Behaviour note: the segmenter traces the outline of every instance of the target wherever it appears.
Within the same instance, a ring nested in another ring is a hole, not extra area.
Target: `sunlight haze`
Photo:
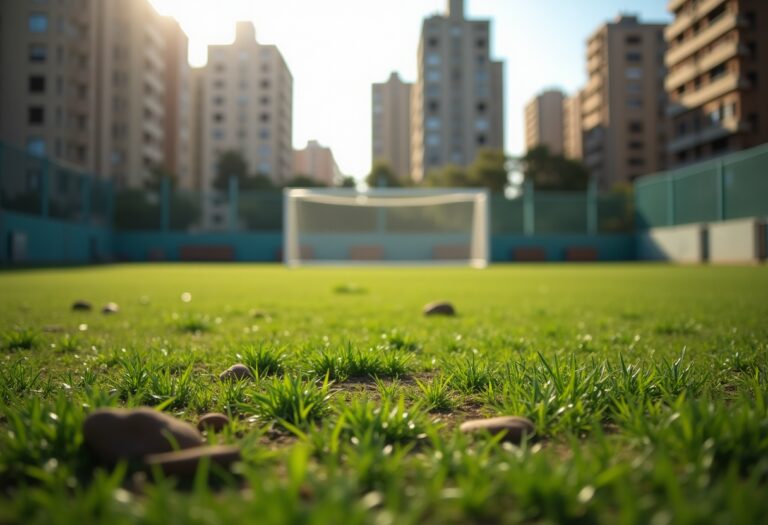
[[[190,38],[190,61],[195,67],[205,64],[207,45],[233,42],[235,20],[253,20],[260,44],[276,44],[285,58],[294,78],[293,147],[302,147],[312,138],[331,148],[343,173],[361,177],[368,172],[371,161],[371,83],[386,81],[391,71],[398,71],[405,81],[415,81],[418,38],[423,17],[444,12],[446,0],[327,0],[322,2],[303,0],[258,1],[246,0],[151,0],[160,13],[176,17]],[[465,0],[465,10],[467,18],[492,18],[492,56],[505,61],[505,143],[508,154],[523,153],[523,106],[536,93],[547,87],[560,87],[571,93],[586,80],[585,43],[587,36],[601,24],[622,12],[636,13],[645,21],[668,21],[664,0],[591,0],[587,2],[568,0]]]

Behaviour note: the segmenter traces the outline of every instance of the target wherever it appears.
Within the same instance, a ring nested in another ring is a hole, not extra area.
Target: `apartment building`
[[[558,90],[547,90],[533,98],[525,107],[525,141],[526,151],[538,146],[546,146],[552,154],[562,154],[564,150],[564,131],[563,108],[564,94]]]
[[[491,29],[489,20],[469,20],[464,17],[464,0],[448,0],[446,14],[431,16],[423,21],[418,49],[417,66],[418,76],[412,92],[411,115],[411,177],[420,182],[430,170],[438,169],[449,164],[465,166],[473,162],[478,150],[482,148],[503,149],[504,141],[503,62],[491,60]]]
[[[580,160],[583,158],[583,143],[582,110],[583,92],[579,91],[573,95],[563,99],[562,107],[563,123],[563,152],[564,156],[571,159]]]
[[[238,22],[235,41],[231,44],[209,46],[207,64],[201,73],[200,128],[200,180],[203,188],[211,188],[216,177],[218,156],[225,151],[234,150],[241,152],[247,161],[251,172],[267,176],[277,183],[287,181],[292,175],[292,99],[293,79],[287,65],[278,49],[272,45],[263,45],[257,42],[252,22]]]
[[[664,55],[666,51],[664,24],[642,23],[636,17],[621,15],[616,20],[600,27],[589,37],[587,45],[588,82],[584,90],[582,115],[584,162],[601,188],[608,189],[617,183],[631,181],[640,176],[664,169],[666,162],[667,129]]]
[[[327,186],[331,186],[339,183],[343,177],[330,148],[322,146],[318,141],[309,140],[305,148],[293,151],[293,175],[305,175],[317,182]]]
[[[667,6],[675,18],[665,31],[668,47],[666,62],[669,72],[665,83],[670,101],[668,112],[671,122],[671,137],[668,147],[670,166],[678,166],[699,161],[768,142],[768,96],[765,89],[768,82],[768,3],[764,0],[671,0]]]
[[[180,172],[187,169],[181,157],[186,145],[168,151],[167,133],[183,133],[182,121],[188,118],[181,82],[186,66],[186,37],[177,23],[159,15],[147,0],[118,1],[73,0],[69,2],[22,1],[0,2],[0,140],[36,155],[47,156],[66,166],[110,179],[118,186],[141,187],[156,168],[168,168]],[[168,54],[168,45],[176,47],[176,53]],[[178,73],[178,81],[169,79],[172,73]],[[170,166],[165,165],[169,155],[173,156]]]
[[[92,171],[97,168],[97,152],[95,146],[98,123],[95,118],[97,103],[96,77],[98,61],[96,57],[98,17],[92,1],[78,0],[65,4],[61,2],[0,1],[0,141],[38,156],[48,156],[73,169]]]
[[[411,166],[410,150],[411,146],[411,95],[413,84],[402,81],[397,73],[393,72],[385,83],[373,83],[372,88],[372,161],[382,160],[387,162],[398,176],[405,179],[410,178]]]
[[[164,20],[164,30],[166,43],[165,52],[165,92],[164,105],[165,109],[164,130],[164,168],[175,177],[180,188],[190,189],[194,187],[193,166],[193,120],[194,116],[192,71],[188,59],[188,38],[175,19],[169,17]]]

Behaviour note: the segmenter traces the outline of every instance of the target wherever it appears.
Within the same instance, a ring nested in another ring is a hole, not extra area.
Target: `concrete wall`
[[[172,232],[131,232],[131,233],[115,233],[115,255],[119,260],[130,261],[143,261],[154,260],[177,261],[182,259],[181,252],[184,247],[227,247],[233,250],[234,260],[239,261],[266,262],[276,262],[282,259],[282,246],[283,240],[281,232],[250,233],[201,233],[197,234]]]
[[[735,220],[709,224],[709,235],[710,261],[714,263],[752,263],[757,262],[765,258],[765,233],[764,222],[752,219]]]
[[[696,263],[703,262],[707,259],[706,225],[700,224],[691,225],[654,228],[637,233],[637,258],[641,260],[660,260],[684,263]]]

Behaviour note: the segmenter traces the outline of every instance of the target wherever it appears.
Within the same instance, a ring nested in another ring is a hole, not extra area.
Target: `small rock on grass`
[[[435,315],[454,316],[455,314],[455,308],[450,302],[444,301],[439,302],[434,302],[426,304],[423,309],[423,314],[427,316]]]
[[[102,309],[102,313],[107,314],[114,314],[119,312],[119,308],[118,304],[113,302],[108,302],[110,303],[105,304]]]
[[[460,427],[461,431],[467,433],[477,433],[485,431],[494,435],[505,433],[503,440],[517,444],[521,443],[526,435],[529,439],[535,435],[535,428],[532,422],[526,418],[514,416],[504,416],[491,418],[471,420],[463,423]]]
[[[203,441],[202,436],[195,427],[170,415],[148,408],[126,409],[107,408],[94,411],[86,417],[83,426],[85,444],[103,463],[112,465],[121,460],[138,460],[147,455],[173,451],[176,445],[182,449],[200,446]]]
[[[206,430],[210,430],[214,432],[218,432],[228,425],[230,421],[227,415],[220,413],[208,413],[199,418],[197,426],[200,431]]]
[[[158,466],[165,475],[192,478],[201,464],[207,457],[211,466],[215,465],[227,469],[241,458],[239,448],[235,446],[225,446],[221,445],[190,448],[185,450],[149,455],[143,460],[148,467]]]
[[[90,311],[92,310],[92,306],[90,302],[83,300],[76,300],[72,305],[71,309],[74,311]]]
[[[254,380],[254,376],[250,369],[244,364],[236,364],[221,373],[219,377],[221,381],[235,381],[247,379]]]

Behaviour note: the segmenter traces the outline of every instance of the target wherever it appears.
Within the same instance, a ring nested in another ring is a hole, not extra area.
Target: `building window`
[[[34,75],[29,77],[28,82],[28,91],[31,93],[44,93],[46,85],[46,80],[44,76],[38,75]]]
[[[433,117],[428,117],[426,120],[426,129],[432,130],[436,130],[440,129],[441,122],[439,117],[437,117],[431,116]]]
[[[214,114],[214,122],[219,123],[223,122],[224,120],[224,115],[221,113],[218,113]]]
[[[483,134],[479,134],[478,136],[477,134],[476,140],[477,144],[481,146],[486,144],[487,140],[485,135]]]
[[[214,105],[215,105],[219,106],[224,104],[224,98],[220,96],[218,96],[214,98]]]
[[[271,171],[271,164],[268,162],[260,162],[257,169],[259,174],[264,175],[270,175]]]
[[[44,124],[45,119],[45,115],[44,108],[40,106],[28,107],[28,124]]]
[[[436,48],[439,46],[439,42],[438,38],[434,37],[430,37],[428,40],[428,46],[431,48]]]
[[[486,112],[487,106],[485,102],[484,102],[481,101],[477,103],[476,108],[477,112],[480,114],[482,114]]]
[[[223,140],[225,136],[224,130],[219,128],[215,128],[212,133],[212,136],[214,140]]]
[[[43,44],[30,44],[29,49],[29,54],[28,58],[30,62],[37,63],[42,63],[46,62],[47,56],[47,47]]]
[[[268,97],[265,96],[260,98],[260,104],[263,105],[269,105],[270,100],[269,97]]]
[[[270,132],[268,128],[261,128],[259,132],[259,138],[263,140],[268,140],[270,137]]]
[[[478,38],[476,41],[476,47],[480,49],[485,48],[486,44],[486,40],[483,38]]]
[[[639,121],[633,121],[629,123],[628,128],[631,133],[639,133],[643,132],[643,123]]]
[[[489,128],[489,123],[487,119],[477,119],[475,123],[475,129],[479,131],[487,131]]]
[[[636,167],[641,167],[645,165],[645,162],[643,158],[632,157],[628,161],[629,166]]]
[[[642,54],[638,52],[627,52],[626,55],[626,60],[629,62],[641,62],[642,60]]]
[[[261,85],[262,88],[266,88],[265,89],[270,87],[270,81],[265,79],[266,80],[262,80],[260,85]]]
[[[428,107],[430,112],[433,113],[437,113],[439,109],[439,102],[434,100],[432,100],[428,102]]]
[[[440,136],[436,134],[428,134],[426,138],[426,144],[429,146],[439,146],[441,141],[440,140]]]
[[[48,19],[47,15],[38,13],[34,13],[29,16],[28,23],[28,28],[30,32],[35,33],[43,33],[47,32],[48,26]]]
[[[439,70],[433,70],[431,69],[426,71],[426,78],[427,82],[439,82],[441,79],[441,75]]]
[[[642,68],[636,67],[630,67],[626,69],[625,75],[627,79],[632,80],[638,80],[642,78]]]
[[[260,121],[263,122],[269,122],[270,118],[270,115],[267,113],[262,113],[260,116]]]
[[[32,155],[41,157],[45,155],[46,151],[46,147],[44,139],[37,137],[32,137],[27,140],[26,147],[26,152]]]
[[[643,142],[639,141],[630,141],[628,145],[628,149],[637,151],[638,150],[643,150],[644,146]]]
[[[639,35],[628,35],[625,40],[626,44],[629,45],[637,45],[642,43],[642,37]]]
[[[643,103],[642,99],[634,97],[630,97],[627,101],[627,107],[631,109],[640,109],[643,107]]]
[[[710,82],[712,82],[722,77],[726,74],[726,67],[724,63],[723,63],[710,70],[709,74]]]
[[[441,58],[439,54],[437,53],[428,53],[426,57],[426,64],[432,66],[436,66],[441,64]]]

